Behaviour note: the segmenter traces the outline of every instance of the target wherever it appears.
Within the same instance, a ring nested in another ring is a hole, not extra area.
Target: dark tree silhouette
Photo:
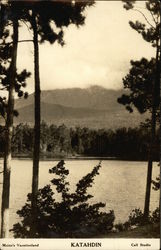
[[[15,3],[18,9],[22,9],[24,13],[24,20],[28,21],[31,25],[31,29],[33,30],[34,56],[34,64],[35,86],[35,115],[34,138],[33,166],[32,190],[32,194],[33,228],[31,228],[31,237],[35,237],[36,230],[34,220],[37,207],[36,202],[36,198],[38,191],[39,167],[40,143],[40,123],[41,119],[40,112],[41,109],[40,104],[40,87],[39,64],[39,46],[38,39],[40,36],[40,42],[48,41],[53,44],[56,41],[63,46],[64,44],[63,37],[64,33],[63,31],[63,27],[67,27],[71,24],[75,24],[77,26],[83,25],[85,22],[85,18],[84,11],[88,6],[92,6],[95,2],[93,0],[87,1],[69,1],[65,2],[61,1],[24,1]],[[57,29],[54,30],[53,25],[52,27],[53,21]]]
[[[16,70],[17,49],[18,43],[18,22],[17,18],[14,16],[12,17],[13,27],[13,44],[11,52],[11,61],[9,70],[8,75],[9,73],[9,90],[8,88],[9,93],[7,109],[6,126],[6,132],[5,136],[6,140],[5,147],[4,166],[3,181],[2,202],[2,207],[1,212],[2,210],[1,237],[3,238],[8,237],[9,229],[9,205],[10,187],[10,183],[11,161],[11,142],[13,126],[13,122],[14,100],[14,90],[15,86]],[[6,10],[7,6],[1,5],[0,14],[0,19],[4,21],[2,21],[1,32],[1,38],[5,38],[5,34],[7,34],[7,31],[5,31],[5,27],[7,24],[6,16],[8,18]]]
[[[18,114],[14,109],[14,92],[17,92],[19,97],[26,96],[28,95],[22,91],[21,87],[25,86],[25,79],[31,75],[25,70],[19,74],[17,73],[16,68],[17,59],[18,37],[18,30],[19,26],[18,21],[18,16],[15,11],[14,7],[7,2],[3,3],[5,4],[1,3],[0,8],[0,18],[1,22],[0,35],[1,44],[0,59],[1,64],[0,69],[0,75],[2,90],[8,90],[8,99],[6,102],[6,98],[0,98],[0,111],[1,115],[5,120],[5,146],[4,163],[3,180],[2,203],[2,207],[1,212],[2,216],[1,225],[1,237],[5,238],[9,236],[9,207],[10,185],[11,161],[11,142],[13,131],[13,116]],[[7,43],[7,39],[9,36],[12,42]],[[13,32],[11,33],[9,26],[13,26]]]
[[[140,10],[135,6],[136,0],[131,1],[123,0],[125,2],[124,6],[127,10],[132,9],[140,13],[145,19],[145,24],[138,21],[135,22],[129,21],[130,26],[140,34],[141,34],[144,40],[151,43],[153,47],[156,47],[156,52],[154,68],[153,70],[153,65],[150,71],[153,71],[153,76],[150,80],[151,72],[149,72],[148,76],[145,68],[147,63],[144,59],[144,67],[143,65],[144,70],[140,67],[140,71],[142,75],[140,79],[137,80],[137,85],[134,77],[134,85],[132,82],[133,80],[132,73],[129,80],[129,74],[124,80],[125,88],[128,87],[127,83],[130,79],[131,83],[130,89],[134,94],[132,94],[129,96],[123,96],[119,101],[123,103],[128,109],[132,110],[129,104],[133,103],[135,107],[137,107],[139,111],[145,112],[147,109],[151,110],[151,141],[149,147],[149,154],[148,165],[147,178],[146,191],[144,211],[144,216],[146,220],[148,218],[150,201],[150,193],[151,189],[152,173],[153,155],[155,146],[156,134],[156,128],[157,108],[160,101],[158,97],[160,90],[160,25],[161,27],[160,20],[160,0],[149,0],[145,2],[146,8],[152,18],[152,21],[149,21],[149,18]],[[135,96],[135,87],[138,88],[139,81],[141,85],[144,85],[145,91],[140,91],[139,95]],[[143,94],[145,94],[145,98],[142,98],[145,100],[146,98],[150,101],[151,98],[150,106],[147,105],[148,100],[144,105],[141,99]],[[147,78],[149,78],[149,90],[151,88],[151,92],[150,99],[147,93]],[[141,65],[143,61],[133,63],[133,66],[136,66],[136,63]],[[131,71],[135,73],[136,67],[134,67]],[[144,106],[141,108],[142,104]]]
[[[53,178],[51,181],[52,185],[47,185],[38,191],[37,200],[37,212],[35,220],[37,230],[35,237],[40,238],[85,238],[89,237],[96,236],[102,233],[106,234],[110,232],[113,226],[114,218],[115,218],[113,209],[108,212],[109,213],[98,211],[105,206],[105,204],[100,202],[94,204],[90,204],[89,201],[93,196],[87,191],[93,185],[95,177],[99,174],[99,170],[101,166],[100,163],[92,169],[93,170],[76,183],[76,188],[74,192],[70,192],[70,183],[66,180],[69,174],[69,170],[65,168],[63,159],[55,166],[51,169],[49,169],[49,173],[53,174]],[[32,226],[31,194],[28,194],[28,198],[26,204],[17,212],[21,219],[22,219],[20,223],[14,224],[12,231],[14,232],[14,236],[20,238],[27,238],[31,236],[29,230]],[[59,193],[60,198],[57,202],[52,186],[56,187],[56,192]]]

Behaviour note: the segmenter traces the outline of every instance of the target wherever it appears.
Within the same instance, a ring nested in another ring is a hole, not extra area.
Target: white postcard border
[[[33,249],[40,250],[70,250],[87,249],[91,249],[112,250],[110,249],[117,250],[128,250],[132,249],[143,250],[159,250],[160,248],[160,239],[135,239],[120,239],[116,238],[110,239],[77,239],[73,238],[75,239],[0,239],[0,250],[16,250],[25,249],[29,250]]]

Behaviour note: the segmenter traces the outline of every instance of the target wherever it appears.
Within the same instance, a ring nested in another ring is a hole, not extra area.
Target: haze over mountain
[[[88,88],[77,88],[59,89],[42,91],[41,96],[41,101],[46,103],[53,104],[58,104],[64,106],[77,108],[81,108],[86,107],[94,109],[105,109],[112,108],[111,105],[115,108],[116,106],[121,109],[121,105],[117,103],[117,97],[121,95],[124,91],[122,90],[112,90],[108,89],[98,86],[92,86]],[[16,108],[21,108],[28,105],[33,103],[33,94],[31,94],[26,101],[22,101],[22,99],[18,99],[16,102]]]
[[[42,91],[41,96],[41,110],[42,120],[50,124],[52,123],[58,125],[63,123],[68,126],[77,126],[95,128],[109,128],[113,129],[125,126],[126,127],[132,126],[130,127],[138,126],[140,122],[145,119],[145,115],[141,115],[136,111],[130,115],[125,109],[123,105],[121,105],[117,102],[117,98],[123,94],[126,90],[110,90],[102,87],[96,86],[92,86],[89,88],[83,88],[85,89],[77,88],[61,89]],[[21,122],[25,123],[26,122],[33,125],[34,117],[34,94],[30,94],[27,100],[21,99],[17,99],[15,106],[19,113],[18,117],[14,119],[16,125]]]

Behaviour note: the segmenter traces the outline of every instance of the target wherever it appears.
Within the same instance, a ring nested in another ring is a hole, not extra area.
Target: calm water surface
[[[91,199],[90,203],[98,202],[102,202],[106,203],[105,211],[114,210],[115,216],[115,223],[126,221],[131,210],[135,208],[139,208],[143,209],[144,205],[145,190],[146,184],[147,162],[141,162],[117,161],[115,160],[103,160],[99,175],[95,177],[93,186],[88,191],[95,197]],[[12,225],[20,219],[15,212],[25,204],[27,193],[31,192],[32,170],[32,160],[16,160],[12,160],[11,185],[10,217],[10,229]],[[75,191],[75,186],[79,179],[91,171],[94,166],[98,164],[99,160],[66,160],[66,167],[70,172],[68,179],[71,185],[71,191]],[[50,182],[54,175],[48,173],[49,168],[55,166],[59,161],[40,161],[40,174],[39,187],[42,187]],[[151,202],[150,209],[153,210],[158,206],[159,200],[159,192],[152,190],[151,195]],[[159,168],[155,162],[153,169],[153,178],[154,180],[159,173]],[[0,170],[2,170],[3,163],[0,159]],[[0,175],[0,183],[2,183],[2,175]],[[2,191],[2,184],[0,184],[0,187]]]

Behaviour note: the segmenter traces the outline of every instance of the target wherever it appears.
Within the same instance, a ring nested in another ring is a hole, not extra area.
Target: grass
[[[154,224],[149,224],[144,226],[140,226],[134,229],[129,230],[120,232],[112,232],[107,235],[100,235],[96,237],[101,238],[160,238],[160,224],[158,223]]]

